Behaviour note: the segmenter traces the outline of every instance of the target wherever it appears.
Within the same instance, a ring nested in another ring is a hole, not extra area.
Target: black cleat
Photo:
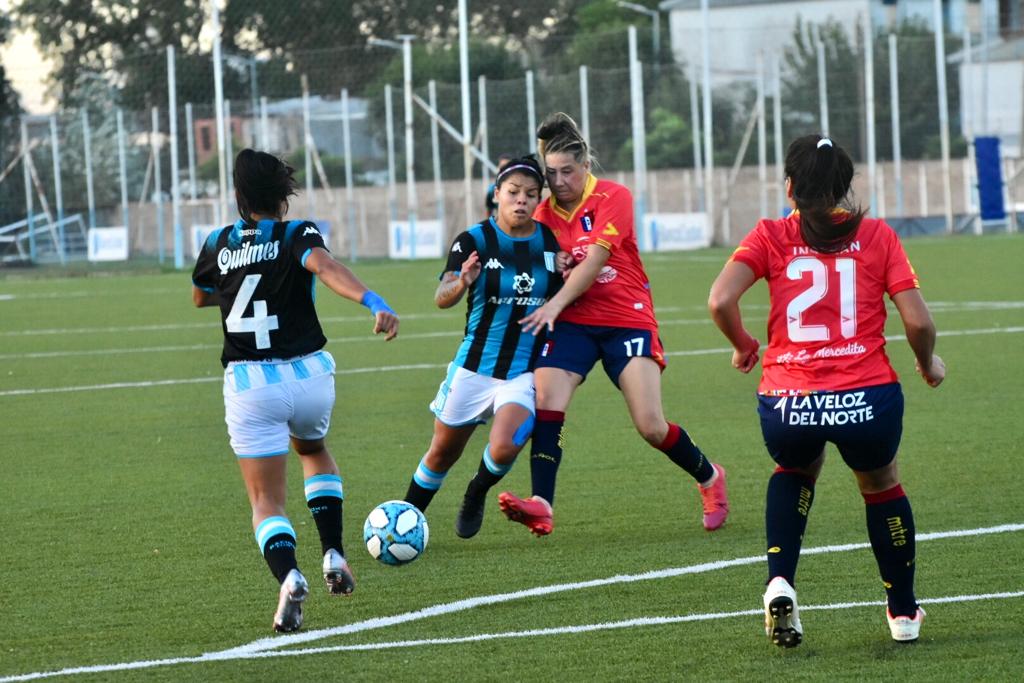
[[[477,497],[473,497],[467,494],[464,498],[455,523],[455,530],[457,535],[462,538],[467,539],[476,535],[479,531],[482,525],[486,498],[483,496]]]

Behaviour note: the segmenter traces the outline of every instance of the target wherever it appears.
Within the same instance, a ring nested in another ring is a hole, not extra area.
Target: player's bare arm
[[[915,288],[898,292],[891,298],[903,321],[906,337],[916,357],[916,368],[926,382],[933,387],[939,386],[945,378],[945,365],[941,358],[934,353],[936,329],[928,308],[919,290]]]
[[[192,292],[192,298],[193,302],[196,307],[206,307],[219,305],[219,297],[216,292],[207,292],[193,285]]]
[[[393,339],[398,335],[399,317],[385,305],[377,310],[365,301],[366,297],[373,293],[345,266],[337,261],[324,249],[318,247],[313,249],[306,261],[304,267],[315,275],[330,289],[339,295],[352,301],[370,306],[375,318],[373,334],[384,333],[386,342]]]
[[[472,251],[464,262],[459,272],[451,271],[445,273],[435,293],[435,302],[438,307],[444,309],[454,306],[461,300],[464,294],[476,280],[481,270],[478,252]]]
[[[588,290],[610,258],[612,252],[600,245],[591,245],[584,260],[571,269],[569,275],[560,291],[544,305],[519,321],[524,331],[535,335],[543,329],[553,330],[555,321],[563,310],[571,303]]]
[[[733,346],[732,366],[746,374],[755,367],[759,359],[758,352],[760,344],[747,330],[743,324],[739,303],[740,297],[752,286],[756,279],[750,267],[743,263],[732,261],[725,266],[713,284],[709,296],[708,305],[709,311],[715,323]]]

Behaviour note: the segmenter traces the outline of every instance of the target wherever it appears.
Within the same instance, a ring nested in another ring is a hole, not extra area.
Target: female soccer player
[[[570,253],[574,264],[561,291],[545,305],[521,319],[526,332],[549,331],[549,338],[536,362],[537,416],[531,447],[532,498],[521,499],[509,492],[499,494],[499,505],[506,516],[527,526],[536,535],[548,535],[553,529],[552,511],[556,474],[562,456],[561,437],[565,414],[574,392],[599,359],[608,377],[622,392],[635,427],[647,442],[660,450],[697,481],[703,500],[703,526],[710,531],[722,526],[728,513],[724,469],[710,462],[679,425],[667,422],[662,409],[660,376],[665,364],[648,280],[640,260],[635,233],[631,192],[623,186],[591,175],[591,151],[574,121],[565,113],[555,113],[542,122],[537,133],[552,196],[539,207],[534,217],[554,229],[562,249]]]
[[[764,597],[767,635],[780,647],[795,647],[803,639],[793,584],[801,545],[827,441],[833,443],[854,473],[865,502],[868,533],[888,597],[887,619],[894,641],[917,640],[924,614],[914,598],[915,530],[911,507],[900,483],[895,458],[902,432],[903,394],[884,350],[885,295],[889,296],[899,312],[920,374],[931,387],[939,386],[945,375],[944,362],[934,353],[935,329],[912,267],[894,231],[881,220],[868,218],[847,200],[854,167],[847,153],[827,138],[811,135],[796,139],[788,149],[785,164],[787,193],[795,212],[781,220],[762,219],[739,246],[712,286],[709,301],[711,316],[734,347],[732,365],[746,374],[758,363],[759,342],[744,328],[739,307],[740,296],[760,278],[768,280],[770,309],[758,408],[765,443],[777,466],[768,483],[766,516],[769,580]]]
[[[398,335],[399,319],[381,297],[366,288],[349,269],[332,259],[316,226],[308,221],[283,221],[289,197],[295,195],[294,169],[270,154],[244,149],[236,158],[233,176],[241,221],[213,232],[203,246],[193,273],[193,301],[197,307],[219,305],[224,333],[222,362],[226,369],[223,390],[228,431],[249,496],[257,545],[280,585],[278,606],[272,623],[276,631],[294,631],[302,625],[302,605],[309,588],[296,563],[294,530],[286,515],[286,458],[290,442],[302,461],[307,503],[317,527],[324,555],[323,575],[331,594],[349,595],[355,584],[342,547],[342,483],[336,463],[324,445],[334,402],[334,359],[323,348],[326,342],[314,306],[314,274],[336,294],[367,306],[374,316],[374,334],[383,333],[388,341]]]
[[[430,407],[435,416],[433,438],[410,483],[405,500],[425,511],[450,469],[459,458],[476,427],[495,417],[478,470],[468,487],[455,525],[457,535],[465,539],[476,535],[482,524],[486,494],[508,471],[530,435],[534,421],[535,399],[532,367],[544,338],[522,333],[519,320],[548,301],[562,285],[556,239],[548,228],[532,218],[539,203],[544,180],[539,164],[532,156],[510,160],[496,178],[497,214],[462,233],[454,240],[434,299],[439,308],[451,308],[468,292],[466,334]]]

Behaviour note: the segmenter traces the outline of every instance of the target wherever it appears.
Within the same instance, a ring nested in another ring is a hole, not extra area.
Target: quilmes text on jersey
[[[277,259],[280,252],[280,240],[259,244],[246,242],[238,249],[221,248],[217,256],[217,262],[221,275],[225,275],[231,270],[253,264],[258,262]]]

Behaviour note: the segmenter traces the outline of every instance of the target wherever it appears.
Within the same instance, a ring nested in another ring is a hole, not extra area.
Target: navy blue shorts
[[[776,396],[760,395],[758,409],[765,444],[772,458],[782,467],[805,468],[821,455],[827,441],[835,444],[847,465],[855,471],[870,471],[888,465],[895,457],[901,438],[904,401],[900,383],[881,385],[844,391],[816,393],[798,396]]]
[[[656,361],[663,370],[665,366],[663,348],[659,337],[650,330],[616,327],[584,325],[557,321],[535,362],[535,368],[551,367],[573,372],[585,378],[599,358],[608,377],[618,387],[618,378],[628,362],[634,357],[649,357]]]

